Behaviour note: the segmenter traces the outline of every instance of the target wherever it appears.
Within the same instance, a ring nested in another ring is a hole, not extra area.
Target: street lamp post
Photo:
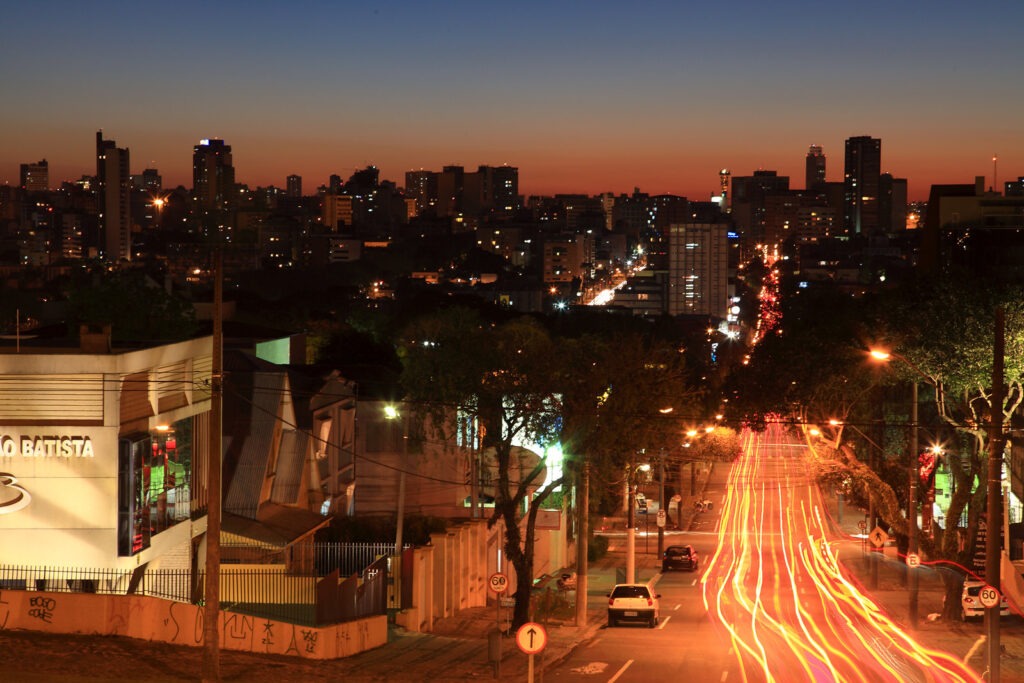
[[[915,378],[911,383],[912,394],[910,448],[908,467],[908,510],[907,514],[908,528],[908,556],[918,554],[918,530],[917,515],[920,468],[918,450],[918,382]],[[918,622],[918,599],[919,579],[916,567],[911,568],[908,562],[908,589],[909,594],[908,615],[909,628],[916,629]],[[909,360],[895,353],[877,350],[873,350],[869,353],[873,358],[885,362],[892,358],[898,359],[931,384],[935,383]]]

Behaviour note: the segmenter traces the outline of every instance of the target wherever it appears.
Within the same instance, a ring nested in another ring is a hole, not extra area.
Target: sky
[[[518,167],[521,194],[628,192],[672,193],[703,201],[716,191],[721,167],[738,176],[769,169],[790,177],[790,187],[804,188],[804,158],[811,143],[824,147],[828,181],[842,180],[845,139],[866,134],[882,140],[882,170],[908,180],[910,200],[925,200],[932,183],[970,183],[984,175],[987,186],[1024,176],[1023,3],[982,1],[818,2],[557,1],[313,2],[131,2],[43,0],[5,4],[0,23],[0,183],[18,184],[19,164],[48,159],[51,185],[95,173],[95,132],[130,150],[132,173],[156,167],[166,186],[191,185],[191,150],[202,138],[221,138],[232,147],[237,182],[284,187],[286,175],[301,174],[307,195],[335,173],[343,177],[372,164],[401,187],[406,170],[509,164]]]

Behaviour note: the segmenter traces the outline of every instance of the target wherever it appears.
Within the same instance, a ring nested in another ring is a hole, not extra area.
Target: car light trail
[[[978,674],[950,654],[924,647],[890,618],[847,576],[838,560],[836,546],[823,513],[820,494],[804,458],[794,456],[793,442],[781,425],[773,425],[763,434],[744,433],[744,453],[732,470],[721,515],[717,547],[702,578],[703,602],[714,624],[729,637],[743,681],[788,683],[794,681],[873,683],[880,681],[938,683],[981,680]]]

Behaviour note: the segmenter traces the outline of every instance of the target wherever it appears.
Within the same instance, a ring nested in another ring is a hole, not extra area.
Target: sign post
[[[489,587],[497,594],[496,607],[496,638],[497,642],[496,647],[496,651],[495,672],[496,678],[500,678],[501,646],[501,619],[502,595],[508,588],[508,577],[504,574],[500,572],[495,572],[489,578]]]
[[[547,633],[543,626],[537,623],[528,622],[521,626],[517,632],[516,637],[517,644],[521,650],[529,656],[528,665],[528,683],[533,683],[534,679],[534,654],[541,651],[545,648],[547,640]]]

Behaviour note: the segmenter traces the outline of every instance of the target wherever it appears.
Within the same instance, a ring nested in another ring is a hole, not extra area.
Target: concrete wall
[[[412,604],[404,607],[396,618],[396,623],[411,631],[430,632],[436,620],[453,616],[461,609],[485,606],[497,597],[488,587],[488,578],[499,570],[509,578],[510,591],[502,597],[511,597],[516,583],[516,572],[505,557],[503,525],[499,523],[488,529],[486,520],[473,520],[452,528],[446,533],[432,534],[430,546],[415,548],[411,580],[405,575],[403,581],[412,580]],[[550,574],[575,562],[575,547],[567,542],[564,514],[558,529],[537,529],[534,550],[534,575]],[[499,549],[502,558],[499,566]]]
[[[115,635],[196,647],[203,645],[203,607],[139,596],[80,594],[27,591],[0,591],[0,630],[23,630],[70,634]],[[306,659],[334,659],[350,656],[387,643],[387,617],[383,615],[323,628],[307,627],[222,611],[220,627],[221,649],[256,653],[294,656]]]

